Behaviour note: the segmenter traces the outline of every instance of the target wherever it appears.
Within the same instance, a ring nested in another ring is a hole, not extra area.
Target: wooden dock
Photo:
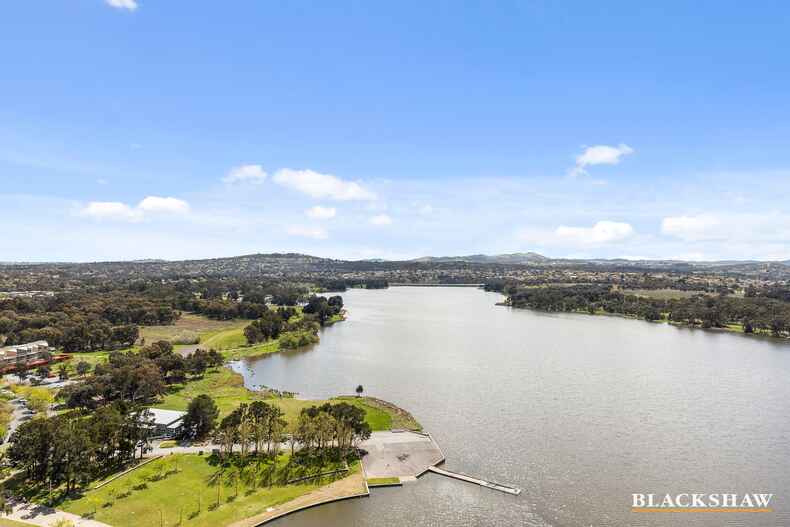
[[[435,466],[431,466],[427,470],[431,472],[459,480],[474,484],[516,496],[520,494],[523,491],[519,488],[488,481],[462,474],[453,472],[439,468]]]

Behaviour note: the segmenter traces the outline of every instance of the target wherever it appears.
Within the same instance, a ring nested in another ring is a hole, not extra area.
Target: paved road
[[[6,435],[3,439],[3,443],[7,442],[13,433],[25,420],[30,419],[31,414],[27,414],[28,410],[24,399],[16,398],[9,401],[9,403],[12,407],[12,414]]]

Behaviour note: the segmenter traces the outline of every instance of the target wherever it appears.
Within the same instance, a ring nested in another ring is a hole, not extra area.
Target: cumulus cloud
[[[319,240],[323,240],[328,238],[328,232],[323,228],[319,227],[297,226],[292,226],[287,229],[287,233],[292,236],[296,236],[309,238]]]
[[[187,202],[176,198],[167,197],[147,196],[134,207],[121,202],[102,202],[96,201],[90,202],[79,211],[79,215],[99,220],[106,220],[136,222],[142,220],[146,214],[184,214],[189,212],[189,206]]]
[[[618,165],[622,157],[633,153],[634,151],[630,146],[621,143],[617,146],[599,145],[587,147],[576,159],[576,164],[569,173],[573,176],[585,175],[587,166],[602,165]]]
[[[126,204],[121,202],[91,202],[81,209],[80,214],[84,216],[100,220],[139,221],[142,217],[142,213]]]
[[[148,196],[141,201],[136,208],[144,212],[183,214],[189,212],[189,206],[187,202],[178,198],[166,197]]]
[[[599,221],[591,227],[579,227],[559,226],[555,232],[556,236],[575,245],[597,245],[621,241],[631,237],[634,233],[633,227],[627,223],[608,221]]]
[[[267,178],[267,174],[263,169],[261,165],[255,164],[235,166],[222,178],[222,181],[227,184],[243,183],[262,184]]]
[[[376,195],[356,182],[344,180],[333,175],[320,173],[310,170],[303,170],[281,169],[276,172],[273,178],[275,183],[319,199],[327,198],[340,201],[365,200],[376,200]]]
[[[132,11],[136,10],[138,7],[137,0],[105,0],[107,5],[119,9],[124,9]]]
[[[322,220],[330,219],[336,216],[336,209],[331,207],[315,206],[305,211],[305,214],[309,217],[313,219]]]
[[[392,218],[386,214],[382,214],[371,217],[369,223],[376,226],[384,226],[391,225],[393,222]]]

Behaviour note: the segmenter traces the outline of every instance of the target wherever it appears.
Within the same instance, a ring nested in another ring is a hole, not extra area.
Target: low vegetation
[[[396,485],[400,484],[400,479],[397,477],[382,477],[380,478],[369,478],[367,481],[368,485],[372,487],[379,486],[385,486]]]
[[[351,463],[348,470],[321,477],[309,477],[342,469],[345,465],[339,461],[292,458],[289,454],[280,454],[273,458],[251,458],[243,462],[238,456],[222,459],[216,456],[174,455],[164,457],[126,475],[99,489],[66,499],[58,505],[64,510],[118,527],[159,527],[163,525],[187,525],[201,527],[224,525],[252,516],[308,493],[330,482],[360,470],[358,463]]]

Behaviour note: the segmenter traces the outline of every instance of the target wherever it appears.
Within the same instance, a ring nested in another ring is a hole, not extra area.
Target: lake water
[[[320,344],[309,350],[280,353],[235,364],[250,387],[262,385],[299,392],[301,397],[319,398],[350,393],[361,383],[369,395],[389,400],[412,412],[445,450],[446,468],[524,488],[517,498],[431,474],[401,488],[373,490],[371,498],[347,501],[304,511],[278,521],[276,526],[387,526],[661,526],[790,525],[790,343],[611,317],[541,313],[495,306],[503,297],[471,288],[400,288],[384,290],[351,290],[343,294],[349,319],[322,331]],[[687,492],[773,492],[774,514],[651,514],[630,512],[632,492],[661,494]]]

